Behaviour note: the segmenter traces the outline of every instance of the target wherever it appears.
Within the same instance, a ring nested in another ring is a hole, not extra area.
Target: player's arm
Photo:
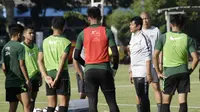
[[[194,40],[191,38],[189,38],[188,41],[189,52],[190,52],[192,58],[192,62],[190,72],[192,73],[197,66],[199,60],[197,50],[196,49]]]
[[[6,70],[5,65],[6,64],[2,63],[2,69],[5,75],[6,75]]]
[[[162,73],[163,70],[163,53],[164,52],[160,51],[159,56],[159,68]],[[156,41],[161,38],[161,33],[159,29],[158,28],[157,40]],[[152,55],[153,55],[153,54],[152,53]]]
[[[77,63],[79,62],[74,59],[74,53],[75,49],[73,52],[73,57],[72,55],[73,59],[73,64],[76,71],[80,77],[82,80],[83,78],[83,71],[79,63]]]
[[[62,72],[64,68],[64,66],[65,64],[70,51],[71,46],[71,42],[66,48],[61,57],[59,64],[58,70],[56,76],[54,80],[58,80],[59,79]]]
[[[164,75],[163,75],[161,70],[159,66],[160,63],[159,58],[160,52],[161,52],[163,48],[164,42],[163,42],[166,37],[166,34],[162,35],[161,36],[156,42],[155,48],[153,49],[155,49],[153,55],[153,62],[154,66],[159,78],[164,78]]]
[[[27,71],[25,64],[25,49],[23,45],[18,51],[18,55],[19,65],[22,72],[26,81],[27,86],[28,84],[29,89],[31,89],[31,85]]]
[[[80,55],[82,50],[83,44],[83,34],[84,36],[83,32],[83,30],[78,36],[76,43],[76,45],[74,53],[74,59],[80,63],[81,65],[85,66],[85,62],[81,57]]]
[[[118,68],[119,62],[119,54],[116,43],[114,37],[114,36],[111,30],[110,29],[106,29],[106,34],[108,38],[109,46],[111,48],[113,60],[113,67],[111,67],[115,70],[119,69]]]
[[[1,52],[2,62],[2,69],[5,75],[6,75],[6,68],[4,62],[4,51],[3,53],[4,49],[3,48]]]

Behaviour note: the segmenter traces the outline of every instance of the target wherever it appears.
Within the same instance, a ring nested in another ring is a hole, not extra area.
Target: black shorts
[[[83,79],[82,81],[78,73],[76,73],[77,84],[78,88],[78,92],[81,93],[85,93],[85,88],[84,83]]]
[[[163,93],[165,94],[174,95],[176,90],[177,90],[178,93],[186,93],[190,92],[190,77],[189,73],[179,73],[181,74],[176,74],[169,77],[164,80],[164,84]]]
[[[11,102],[18,102],[19,101],[17,97],[17,95],[21,94],[22,93],[29,91],[28,90],[27,86],[22,86],[24,87],[14,87],[6,88],[6,101]]]
[[[59,78],[61,79],[57,82],[57,86],[54,88],[49,88],[48,84],[46,82],[46,94],[47,96],[52,95],[59,95],[70,96],[70,91],[71,93],[70,89],[71,91],[70,84],[70,80],[67,78]]]
[[[115,91],[114,79],[112,73],[109,71],[101,69],[90,69],[86,71],[85,76],[85,91],[88,92],[98,92],[99,87],[101,87],[102,92],[111,91]]]
[[[38,92],[39,90],[40,84],[39,86],[40,81],[35,79],[36,80],[31,80],[32,88],[32,92]]]

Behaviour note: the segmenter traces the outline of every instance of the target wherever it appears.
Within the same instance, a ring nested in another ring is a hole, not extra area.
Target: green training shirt
[[[64,52],[68,54],[70,50],[71,44],[71,42],[66,38],[62,36],[56,36],[52,35],[48,37],[43,41],[43,44],[41,49],[40,47],[40,52],[43,52],[44,60],[44,64],[47,71],[58,70],[59,66],[60,59],[62,55]],[[67,58],[64,66],[64,70],[68,70],[68,60]],[[51,76],[54,77],[56,76]],[[66,75],[68,75],[67,73]]]
[[[106,70],[111,71],[111,67],[109,62],[105,62],[107,63],[92,64],[86,64],[85,67],[85,72],[90,69],[102,69]],[[115,39],[114,41],[114,36],[111,30],[107,28],[106,29],[106,35],[108,39],[109,47],[116,46]],[[84,31],[82,31],[78,36],[76,43],[76,49],[82,50],[80,49],[83,47],[84,35]],[[93,24],[95,25],[91,25],[90,27],[96,27],[101,26],[97,24]]]
[[[33,80],[33,79],[37,79],[41,76],[38,76],[39,68],[37,62],[38,55],[39,49],[36,44],[33,44],[29,46],[27,45],[23,42],[20,44],[24,45],[25,49],[25,61],[28,74],[30,79]]]
[[[163,51],[163,65],[164,75],[167,77],[180,73],[184,73],[188,72],[188,54],[192,52],[196,52],[196,51],[193,39],[189,37],[184,33],[168,32],[162,35],[161,36],[156,43],[155,49],[160,50],[158,51]]]
[[[20,68],[20,64],[19,61],[21,60],[25,60],[25,50],[24,46],[19,43],[20,42],[14,41],[10,40],[12,41],[10,41],[6,44],[2,50],[2,61],[5,65],[6,72],[5,76],[6,74],[5,88],[14,87],[20,87],[24,85],[25,83],[25,79],[23,74]]]

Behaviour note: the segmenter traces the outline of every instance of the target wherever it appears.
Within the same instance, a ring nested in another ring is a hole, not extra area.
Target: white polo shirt
[[[131,62],[131,65],[130,65],[132,73],[132,77],[146,77],[146,62],[147,60],[151,60],[151,43],[149,39],[143,32],[144,31],[140,31],[134,34],[132,34],[130,42],[129,42]]]
[[[160,36],[160,31],[157,27],[153,26],[152,26],[148,29],[142,29],[142,30],[146,36],[150,39],[152,47],[152,55],[154,51],[154,49],[156,42]]]

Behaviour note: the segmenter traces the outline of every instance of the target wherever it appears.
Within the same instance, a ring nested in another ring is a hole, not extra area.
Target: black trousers
[[[149,86],[148,81],[147,83],[144,77],[135,77],[133,78],[135,87],[136,93],[141,103],[142,109],[141,107],[141,112],[150,112],[150,103],[148,93]]]

